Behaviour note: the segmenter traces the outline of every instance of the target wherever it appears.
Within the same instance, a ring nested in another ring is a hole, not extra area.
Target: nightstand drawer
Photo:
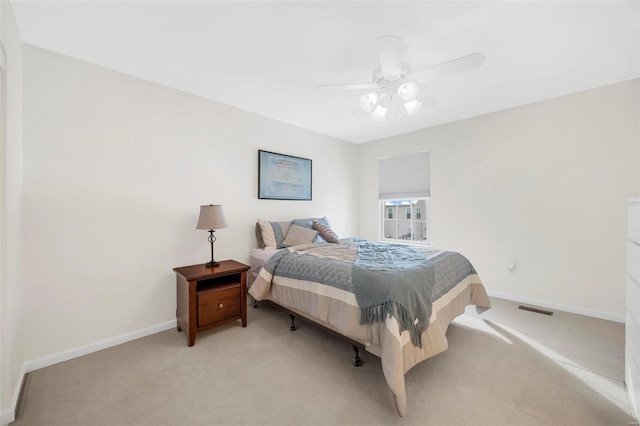
[[[197,293],[197,306],[198,310],[197,321],[197,327],[203,327],[224,320],[234,318],[240,318],[241,310],[241,298],[240,283],[219,288],[215,288]]]

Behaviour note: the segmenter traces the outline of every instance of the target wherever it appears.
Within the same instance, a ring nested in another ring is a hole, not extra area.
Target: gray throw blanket
[[[355,293],[360,309],[360,323],[365,324],[377,322],[384,322],[389,314],[396,318],[400,326],[400,331],[409,330],[413,345],[421,347],[421,334],[428,327],[432,308],[432,296],[435,280],[435,274],[430,261],[416,249],[405,245],[375,243],[366,241],[359,244],[358,253],[353,266],[352,278]]]

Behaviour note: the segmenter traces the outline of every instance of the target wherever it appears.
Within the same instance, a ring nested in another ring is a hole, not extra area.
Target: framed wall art
[[[303,158],[261,150],[259,150],[258,174],[259,178],[258,187],[258,199],[291,200],[312,200],[312,160]]]

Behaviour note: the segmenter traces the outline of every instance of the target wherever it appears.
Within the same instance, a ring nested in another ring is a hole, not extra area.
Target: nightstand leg
[[[195,342],[195,334],[192,336],[188,336],[188,346],[190,347],[194,346]]]

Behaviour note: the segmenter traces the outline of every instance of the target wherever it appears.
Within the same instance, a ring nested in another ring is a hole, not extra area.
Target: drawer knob
[[[218,307],[221,309],[224,307],[223,303],[219,303]]]

